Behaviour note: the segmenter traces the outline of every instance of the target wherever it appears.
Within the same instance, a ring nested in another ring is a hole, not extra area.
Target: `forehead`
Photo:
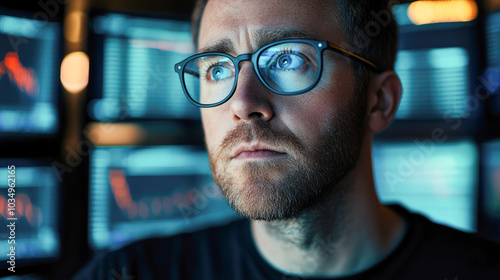
[[[217,42],[226,41],[240,47],[258,48],[257,42],[258,38],[262,38],[262,34],[267,32],[277,34],[309,34],[317,40],[328,40],[340,44],[346,41],[343,34],[337,25],[336,10],[331,0],[251,0],[209,0],[203,14],[199,33],[198,44],[200,49],[206,48]],[[294,32],[283,32],[290,30]]]

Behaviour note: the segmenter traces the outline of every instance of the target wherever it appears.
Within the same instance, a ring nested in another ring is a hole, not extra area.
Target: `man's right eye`
[[[233,75],[231,70],[224,66],[218,65],[214,66],[212,66],[208,68],[207,75],[207,80],[210,81],[220,81],[229,78]]]

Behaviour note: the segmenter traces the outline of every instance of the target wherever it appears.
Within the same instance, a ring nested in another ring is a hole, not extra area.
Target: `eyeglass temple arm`
[[[328,47],[332,49],[342,53],[343,54],[358,60],[364,63],[375,70],[375,71],[379,71],[379,69],[375,64],[368,60],[360,56],[342,48],[332,43],[328,42]]]
[[[184,69],[184,73],[185,72],[194,76],[198,78],[200,77],[200,74],[194,71],[188,69]]]

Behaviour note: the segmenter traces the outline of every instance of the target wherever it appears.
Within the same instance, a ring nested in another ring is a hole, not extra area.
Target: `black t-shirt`
[[[251,280],[259,279],[284,280],[315,279],[290,276],[279,272],[263,259],[254,245],[250,230],[250,223],[247,219],[236,221],[224,226],[215,227],[192,233],[183,234],[167,238],[154,238],[135,243],[108,254],[103,258],[93,261],[78,274],[74,279],[136,279],[173,279],[219,280],[223,279],[240,280],[246,279]],[[425,280],[491,280],[500,279],[500,245],[432,222],[420,215],[410,213],[400,206],[390,206],[407,220],[408,227],[401,244],[386,258],[366,271],[346,277],[332,279],[343,280],[367,279],[374,280]]]

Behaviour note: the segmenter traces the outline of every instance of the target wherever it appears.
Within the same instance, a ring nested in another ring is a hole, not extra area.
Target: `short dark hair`
[[[348,49],[375,63],[382,70],[393,70],[396,56],[398,36],[397,26],[392,13],[392,7],[398,0],[359,0],[355,1],[347,0],[324,0],[336,5],[335,9],[335,19],[348,39]],[[194,43],[197,47],[200,25],[204,10],[208,0],[197,0],[195,6],[192,16],[192,25],[191,29]],[[355,69],[358,75],[361,69]]]

